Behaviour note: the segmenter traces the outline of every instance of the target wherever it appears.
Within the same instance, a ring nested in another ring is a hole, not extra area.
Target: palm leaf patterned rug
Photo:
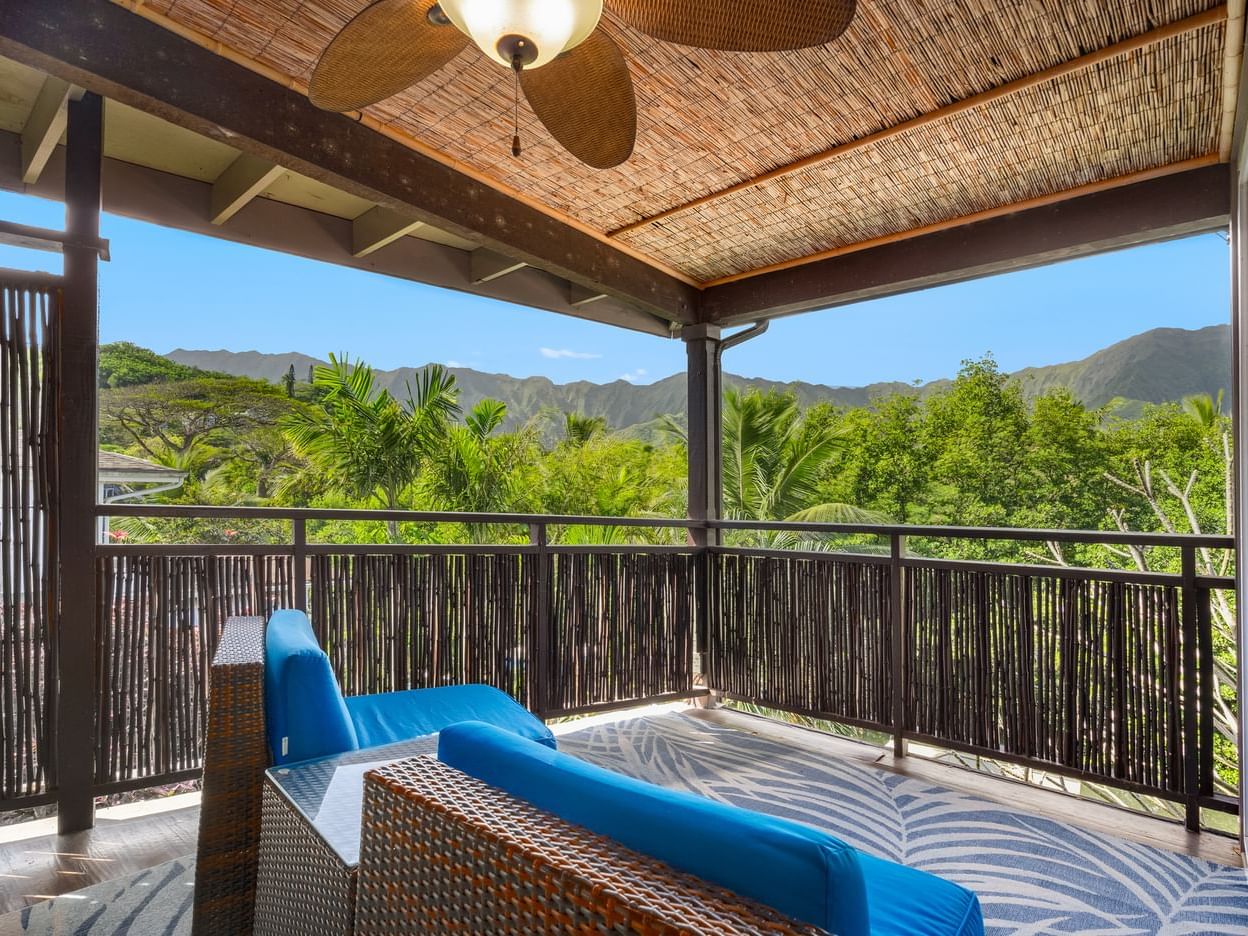
[[[979,895],[988,931],[995,936],[1045,934],[1096,934],[1102,936],[1149,934],[1248,934],[1248,872],[1101,835],[912,778],[842,760],[681,714],[664,714],[585,729],[559,738],[559,749],[628,775],[822,828],[864,851],[931,872],[965,885]]]
[[[0,936],[144,936],[190,936],[193,886],[193,857],[168,862],[118,880],[102,883],[31,906],[0,917]]]
[[[661,714],[590,727],[559,736],[560,749],[624,774],[824,828],[862,850],[935,873],[965,885],[978,894],[992,936],[1058,934],[1108,936],[1248,934],[1248,874],[1244,871],[1089,832],[912,778],[842,760],[681,714]],[[183,858],[120,880],[98,885],[0,917],[0,936],[37,933],[43,936],[187,936],[190,931],[191,860]]]

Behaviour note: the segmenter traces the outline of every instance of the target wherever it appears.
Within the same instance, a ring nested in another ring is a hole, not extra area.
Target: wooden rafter
[[[697,314],[698,290],[682,278],[559,218],[347,116],[320,111],[288,83],[282,85],[107,0],[81,0],[74,4],[47,4],[39,0],[8,0],[0,6],[0,54],[195,131],[225,141],[246,152],[465,238],[670,321],[691,322]]]
[[[284,171],[282,167],[262,158],[243,152],[222,173],[214,183],[212,188],[210,221],[215,225],[224,224],[250,202],[264,192]]]
[[[353,220],[353,237],[352,256],[359,258],[364,257],[419,229],[423,223],[381,206],[376,206]]]
[[[579,308],[601,300],[607,298],[604,294],[593,290],[586,289],[575,284],[570,284],[569,293],[569,303],[573,306]]]
[[[106,157],[103,168],[104,211],[180,230],[303,257],[317,261],[469,293],[504,302],[592,320],[658,336],[670,337],[671,323],[609,297],[587,309],[570,303],[568,282],[531,267],[486,284],[473,284],[470,279],[470,254],[466,250],[414,237],[402,237],[384,250],[361,257],[353,257],[354,222],[272,199],[258,199],[226,225],[212,225],[204,208],[210,197],[212,184]],[[0,131],[0,190],[22,191],[52,200],[62,197],[65,165],[64,146],[57,149],[37,184],[28,186],[20,182],[19,135]],[[53,240],[57,232],[10,228],[11,235]],[[82,243],[106,251],[106,240]]]
[[[21,138],[22,181],[28,184],[36,182],[65,131],[67,120],[67,106],[74,89],[69,83],[58,78],[49,76],[45,80],[22,130]]]
[[[863,137],[840,144],[639,219],[608,233],[613,238],[727,197],[829,162],[871,145],[875,145],[933,123],[950,119],[958,114],[1020,93],[1036,86],[1097,65],[1114,58],[1147,48],[1169,39],[1224,21],[1228,15],[1228,6],[1222,5],[1175,22],[961,100]]]
[[[471,277],[473,282],[477,284],[488,283],[507,275],[525,268],[525,263],[499,254],[486,249],[479,249],[472,252],[471,257]]]
[[[1226,36],[1224,48],[1222,84],[1222,112],[1219,143],[1219,155],[1223,162],[1230,159],[1235,128],[1236,112],[1241,89],[1240,82],[1245,33],[1245,0],[1228,0]]]

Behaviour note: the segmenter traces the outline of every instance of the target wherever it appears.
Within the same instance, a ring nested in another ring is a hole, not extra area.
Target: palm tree
[[[1182,401],[1182,407],[1185,413],[1197,421],[1206,430],[1211,429],[1218,425],[1218,421],[1223,414],[1224,390],[1219,390],[1216,399],[1207,393],[1197,394],[1185,397]]]
[[[496,435],[496,431],[506,419],[506,405],[500,401],[487,398],[478,402],[466,416],[463,425],[450,426],[426,465],[422,486],[427,499],[438,505],[439,509],[479,513],[505,512],[513,508],[517,494],[517,471],[531,453],[533,433],[528,427],[516,433]],[[489,532],[489,524],[466,523],[471,539],[478,542]]]
[[[283,419],[281,424],[296,451],[325,475],[332,485],[352,497],[375,498],[386,509],[399,509],[403,492],[415,481],[422,463],[445,438],[449,421],[459,413],[454,377],[436,364],[422,370],[414,390],[409,384],[406,404],[400,404],[389,392],[377,386],[373,370],[359,361],[354,364],[331,355],[329,365],[314,368],[313,385],[322,392],[318,403]],[[399,542],[398,522],[387,522],[391,542]]]
[[[594,437],[605,433],[608,428],[606,418],[599,416],[587,416],[581,413],[565,412],[564,419],[565,441],[570,445],[581,447],[591,441]]]
[[[827,467],[846,449],[845,437],[833,427],[807,423],[793,395],[729,389],[725,391],[722,424],[723,515],[728,520],[854,523],[882,522],[883,516],[846,503],[820,501],[819,483]],[[767,545],[780,548],[817,545],[819,540],[810,536],[775,532],[762,536]],[[687,442],[686,431],[668,417],[665,428]]]

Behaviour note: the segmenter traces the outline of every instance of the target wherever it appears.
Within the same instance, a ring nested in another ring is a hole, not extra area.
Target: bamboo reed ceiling
[[[1223,85],[1228,43],[1242,43],[1241,3],[1232,3],[1230,20],[1217,0],[1137,0],[1076,4],[1047,0],[859,0],[857,17],[844,35],[829,46],[786,53],[731,54],[677,47],[627,29],[608,12],[603,24],[625,50],[636,86],[639,123],[635,155],[617,170],[599,171],[583,166],[553,142],[530,111],[521,111],[522,159],[511,158],[511,76],[471,47],[433,77],[369,109],[370,114],[401,134],[522,193],[704,283],[1078,187],[1204,157],[1217,158],[1226,126]],[[369,0],[145,0],[144,11],[182,29],[189,29],[301,87],[325,44]],[[888,130],[975,96],[1199,15],[1208,15],[1136,48],[897,133]],[[883,132],[886,136],[820,162],[632,228],[642,220],[855,140]]]

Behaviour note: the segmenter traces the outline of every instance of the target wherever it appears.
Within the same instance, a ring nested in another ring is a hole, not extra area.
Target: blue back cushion
[[[265,637],[265,675],[266,729],[274,764],[282,764],[359,749],[356,733],[330,662],[315,638],[306,614],[297,610],[279,610],[270,617]]]
[[[465,684],[346,698],[346,705],[354,725],[360,749],[435,733],[454,723],[469,720],[485,722],[535,740],[553,749],[557,745],[549,728],[506,693],[491,686],[479,684]]]
[[[678,869],[762,903],[786,915],[843,936],[867,936],[870,928],[865,884],[855,849],[832,836],[804,825],[723,804],[685,792],[669,790],[611,772],[482,722],[464,722],[446,727],[439,736],[439,760],[554,815],[658,859]]]

